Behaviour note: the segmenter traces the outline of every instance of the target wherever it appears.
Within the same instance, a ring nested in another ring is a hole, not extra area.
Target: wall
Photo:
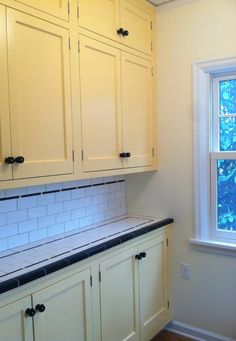
[[[157,12],[157,81],[158,143],[159,171],[155,173],[131,175],[127,177],[127,201],[129,213],[143,213],[148,215],[173,217],[175,221],[173,232],[173,276],[174,318],[179,321],[215,332],[229,337],[236,338],[236,296],[235,292],[236,284],[236,259],[232,257],[213,254],[198,251],[189,243],[189,239],[194,236],[193,195],[192,110],[192,63],[195,62],[236,56],[236,0],[199,0],[194,2],[173,8],[169,8]],[[180,278],[180,262],[186,262],[191,264],[193,273],[192,279],[188,281]]]
[[[69,182],[27,187],[0,191],[0,251],[4,251],[32,242],[36,242],[42,239],[50,237],[79,228],[83,228],[94,223],[99,223],[105,220],[126,214],[126,199],[125,182],[123,176],[99,178]]]

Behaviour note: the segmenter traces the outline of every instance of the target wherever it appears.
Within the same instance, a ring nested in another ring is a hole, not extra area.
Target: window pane
[[[220,151],[236,151],[236,117],[223,117],[221,118],[220,119]]]
[[[217,160],[217,176],[218,198],[218,204],[217,202],[218,210],[218,229],[226,231],[236,231],[236,160]]]
[[[220,81],[220,114],[223,115],[228,114],[232,114],[236,113],[236,79],[232,80],[230,80]]]

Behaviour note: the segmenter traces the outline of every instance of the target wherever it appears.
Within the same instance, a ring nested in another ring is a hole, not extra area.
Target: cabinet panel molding
[[[83,171],[90,171],[121,168],[122,164],[118,154],[122,151],[121,138],[121,114],[120,107],[121,99],[120,76],[120,51],[112,47],[92,39],[80,36],[80,51],[79,55],[80,69],[81,105],[82,127],[83,163]]]
[[[14,157],[23,156],[26,161],[22,164],[13,164],[13,179],[61,174],[73,173],[70,92],[70,71],[68,39],[69,35],[67,30],[14,10],[7,9],[7,17],[8,48],[9,70],[10,110],[11,124],[12,152]]]

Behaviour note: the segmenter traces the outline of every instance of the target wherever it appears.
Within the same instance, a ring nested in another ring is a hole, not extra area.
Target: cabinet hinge
[[[154,69],[155,68],[151,67],[151,76],[154,76]]]
[[[156,156],[155,155],[155,151],[153,147],[152,149],[152,157]]]
[[[78,41],[78,52],[80,52],[80,41]]]
[[[151,51],[153,51],[153,42],[151,42]]]
[[[68,14],[70,14],[70,2],[68,0]]]
[[[77,6],[77,17],[78,19],[80,14],[79,7],[80,6]]]
[[[71,39],[69,37],[69,43],[68,41],[69,47],[70,50],[71,48]]]
[[[74,154],[74,150],[72,150],[72,160],[74,163],[75,159]]]
[[[92,277],[92,275],[90,275],[90,286],[92,287],[93,282]]]
[[[168,248],[169,243],[168,238],[166,240],[166,245]]]
[[[99,282],[101,282],[101,271],[99,271]]]
[[[153,24],[151,20],[150,22],[150,28],[152,31],[153,28]]]
[[[81,154],[81,158],[83,162],[84,159],[84,153],[82,149]]]
[[[170,301],[168,299],[167,306],[169,310],[170,308]]]

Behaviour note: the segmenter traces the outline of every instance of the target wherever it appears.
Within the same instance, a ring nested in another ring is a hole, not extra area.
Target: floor
[[[193,340],[186,337],[180,335],[174,334],[174,333],[163,330],[155,337],[150,341],[191,341]]]

